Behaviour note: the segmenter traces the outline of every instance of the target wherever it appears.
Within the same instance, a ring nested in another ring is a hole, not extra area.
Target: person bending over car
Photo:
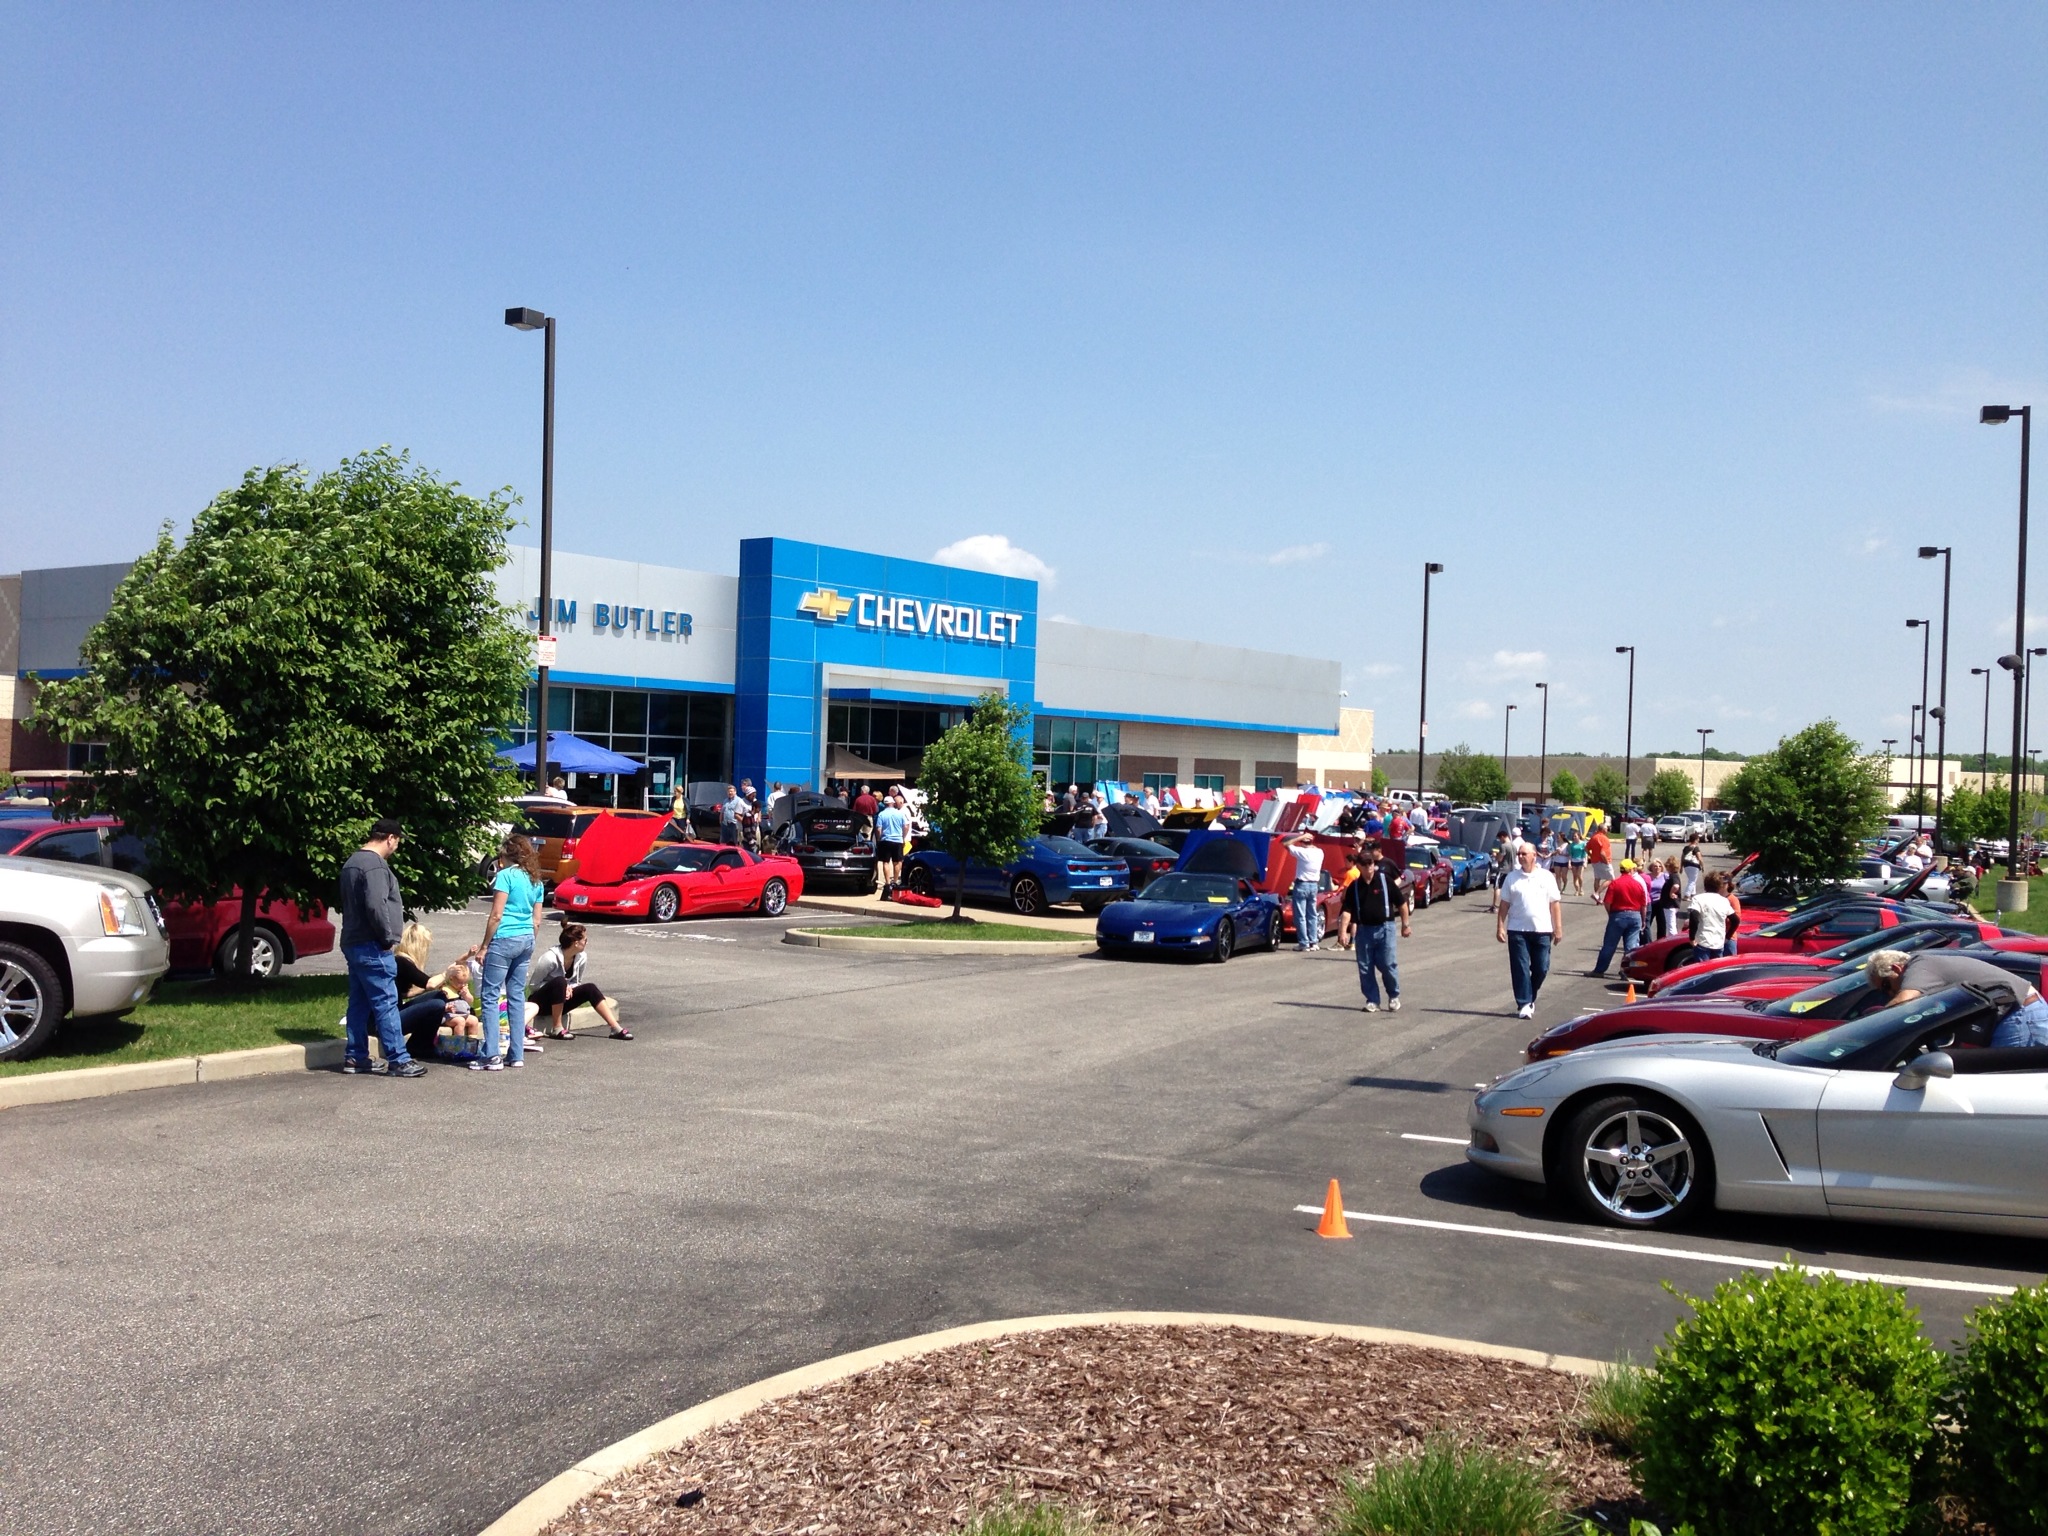
[[[1906,1002],[1956,984],[1994,984],[2021,991],[2020,1007],[2000,1021],[1989,1042],[1991,1047],[2048,1046],[2048,1004],[2038,991],[2013,973],[1967,955],[1950,952],[1907,953],[1899,950],[1883,950],[1870,957],[1867,972],[1892,1003]]]

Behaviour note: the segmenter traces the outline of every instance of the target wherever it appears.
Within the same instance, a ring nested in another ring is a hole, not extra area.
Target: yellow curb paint
[[[682,1411],[595,1452],[534,1490],[482,1530],[479,1536],[533,1536],[612,1477],[769,1402],[827,1385],[876,1367],[958,1345],[1063,1328],[1116,1325],[1237,1327],[1273,1333],[1424,1347],[1593,1377],[1605,1367],[1598,1361],[1406,1331],[1249,1315],[1137,1311],[1047,1315],[985,1322],[937,1331],[848,1353],[766,1378]]]
[[[782,943],[804,947],[859,952],[928,955],[1043,955],[1062,959],[1096,952],[1094,940],[1067,942],[1051,940],[966,940],[890,938],[879,932],[875,937],[824,933],[792,928],[784,933]]]

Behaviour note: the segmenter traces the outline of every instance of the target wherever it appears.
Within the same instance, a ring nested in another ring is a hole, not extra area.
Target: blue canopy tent
[[[606,775],[635,775],[645,766],[637,760],[610,751],[572,734],[564,732],[549,732],[548,762],[551,770]],[[500,749],[498,754],[517,767],[530,771],[535,767],[535,744],[529,742],[518,746]]]

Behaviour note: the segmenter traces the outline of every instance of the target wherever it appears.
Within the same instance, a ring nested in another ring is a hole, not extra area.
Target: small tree
[[[397,817],[406,831],[394,863],[414,908],[458,905],[472,893],[478,827],[499,814],[516,781],[489,743],[517,715],[531,647],[494,588],[511,515],[505,494],[478,500],[411,467],[403,455],[379,449],[311,480],[295,465],[252,471],[198,514],[182,546],[167,529],[123,581],[82,647],[83,675],[41,684],[35,722],[66,741],[105,741],[108,754],[77,798],[82,807],[116,816],[150,842],[153,880],[170,896],[206,900],[242,890],[236,967],[248,974],[259,897],[331,901],[338,868],[379,816]]]
[[[1653,817],[1676,814],[1693,808],[1695,795],[1693,781],[1684,771],[1676,769],[1664,769],[1653,774],[1641,797],[1644,809]]]
[[[1755,854],[1760,873],[1800,883],[1843,878],[1854,870],[1862,839],[1881,827],[1886,810],[1883,760],[1860,756],[1856,746],[1832,720],[1824,720],[1780,741],[1773,751],[1752,759],[1723,786],[1723,802],[1739,813],[1729,830],[1729,842],[1737,854]]]
[[[1931,790],[1923,786],[1905,792],[1901,797],[1897,807],[1898,812],[1902,814],[1931,814],[1934,809],[1934,797]]]
[[[1029,713],[994,692],[982,696],[967,719],[946,731],[922,756],[918,783],[926,798],[926,813],[936,841],[955,860],[956,872],[952,920],[960,920],[966,867],[971,860],[997,867],[1014,859],[1042,824],[1042,797],[1030,773],[1025,727]]]
[[[1551,778],[1550,795],[1564,805],[1577,805],[1582,803],[1583,788],[1577,777],[1568,770],[1561,769]]]
[[[1506,774],[1498,760],[1489,755],[1475,754],[1467,744],[1461,743],[1440,755],[1435,775],[1435,787],[1450,797],[1455,804],[1486,804],[1508,797],[1510,785]]]
[[[1603,765],[1595,770],[1585,787],[1585,804],[1612,812],[1618,812],[1625,808],[1627,786],[1622,775],[1610,767]]]
[[[1374,795],[1385,795],[1391,786],[1390,779],[1383,769],[1376,766],[1371,770],[1371,790]]]
[[[1940,828],[1945,845],[1965,847],[1978,839],[2002,837],[2008,828],[2009,804],[2009,787],[2003,776],[1993,778],[1988,789],[1982,792],[1967,784],[1960,784],[1946,795],[1942,807]]]

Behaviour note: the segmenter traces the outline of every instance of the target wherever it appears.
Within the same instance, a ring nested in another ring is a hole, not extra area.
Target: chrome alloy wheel
[[[1649,1109],[1627,1108],[1602,1119],[1584,1139],[1581,1154],[1584,1183],[1591,1200],[1619,1222],[1650,1225],[1675,1213],[1691,1193],[1697,1173],[1696,1154],[1684,1132],[1667,1117]]]
[[[36,977],[24,967],[11,961],[0,960],[0,1052],[18,1044],[36,1031],[50,1003]]]

